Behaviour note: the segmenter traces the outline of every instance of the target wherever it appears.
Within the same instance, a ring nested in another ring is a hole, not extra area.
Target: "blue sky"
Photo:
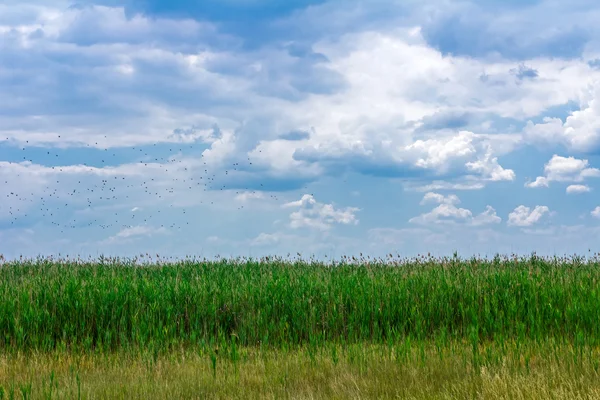
[[[138,0],[120,1],[7,0],[0,5],[0,252],[9,258],[35,255],[130,256],[147,252],[164,256],[251,256],[300,254],[322,258],[345,255],[432,254],[492,255],[496,253],[584,254],[600,251],[600,102],[600,6],[594,1],[416,1],[302,0],[285,2],[253,0],[177,1]]]

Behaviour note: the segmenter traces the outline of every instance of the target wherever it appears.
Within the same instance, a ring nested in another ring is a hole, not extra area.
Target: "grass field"
[[[254,348],[240,348],[237,360],[228,355],[219,355],[213,365],[212,356],[203,350],[181,349],[155,355],[129,352],[83,354],[60,351],[48,353],[8,354],[0,357],[0,381],[6,398],[74,398],[175,399],[179,398],[298,399],[394,398],[433,399],[471,398],[494,399],[592,399],[600,397],[600,377],[598,373],[598,350],[587,346],[579,348],[563,343],[508,342],[504,344],[490,343],[480,345],[478,362],[474,357],[470,343],[455,342],[439,348],[433,341],[403,342],[392,345],[323,345],[316,353],[306,349],[284,350],[261,350]]]
[[[42,259],[0,263],[0,398],[233,398],[600,398],[600,262],[598,257],[541,258],[533,256],[474,259],[420,257],[411,259],[345,259],[328,264],[300,260],[264,259],[156,261],[135,259],[62,260]]]

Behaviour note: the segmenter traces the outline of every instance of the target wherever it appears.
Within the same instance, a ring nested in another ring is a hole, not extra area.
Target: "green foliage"
[[[18,351],[66,349],[89,352],[100,352],[121,349],[142,349],[156,356],[161,351],[182,346],[211,347],[214,353],[238,361],[238,348],[249,346],[283,348],[306,346],[312,351],[327,343],[386,343],[390,349],[406,337],[415,340],[435,339],[441,346],[451,339],[463,339],[472,345],[475,363],[483,356],[476,350],[482,341],[514,338],[518,340],[555,338],[572,342],[579,348],[596,345],[600,336],[600,269],[597,259],[585,260],[579,257],[557,259],[502,257],[496,256],[492,260],[424,257],[400,260],[346,259],[329,265],[301,260],[285,261],[281,259],[201,261],[188,259],[175,262],[140,263],[135,260],[103,259],[99,262],[43,259],[8,262],[0,265],[0,351]]]

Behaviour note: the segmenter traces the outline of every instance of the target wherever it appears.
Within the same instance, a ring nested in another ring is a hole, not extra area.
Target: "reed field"
[[[491,259],[423,256],[407,259],[343,258],[327,263],[298,259],[165,260],[146,258],[96,260],[39,258],[34,260],[0,261],[0,398],[501,398],[600,398],[600,257],[543,257],[497,256]]]

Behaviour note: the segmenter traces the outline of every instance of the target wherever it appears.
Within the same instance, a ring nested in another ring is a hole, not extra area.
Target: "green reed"
[[[412,338],[416,341],[433,338],[438,346],[456,338],[471,343],[474,350],[484,341],[558,339],[583,347],[596,345],[600,336],[600,264],[597,258],[587,260],[580,257],[542,258],[534,255],[530,257],[495,257],[491,259],[474,259],[420,257],[411,259],[343,259],[327,264],[304,260],[262,259],[156,261],[140,263],[138,259],[102,259],[93,261],[40,259],[0,263],[0,350],[13,351],[72,349],[95,351],[144,348],[156,352],[178,346],[264,346],[284,349],[297,346],[316,348],[328,343],[344,344],[362,342],[392,345],[401,339]]]

